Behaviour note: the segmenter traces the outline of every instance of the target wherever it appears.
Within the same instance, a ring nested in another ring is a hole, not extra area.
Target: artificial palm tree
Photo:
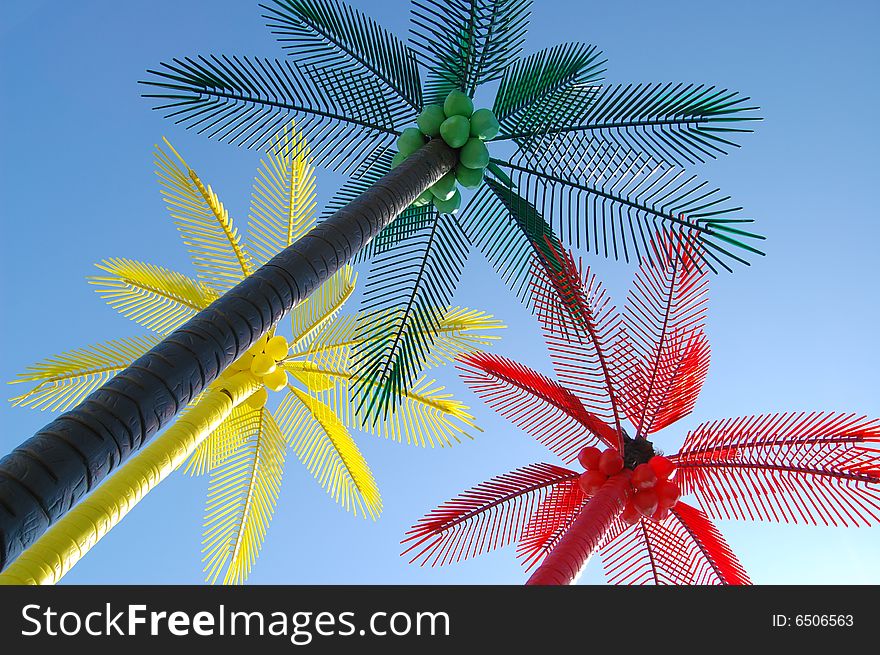
[[[443,565],[516,542],[518,556],[528,568],[538,565],[528,584],[571,584],[594,552],[600,552],[608,579],[615,584],[749,584],[747,574],[709,517],[844,526],[875,525],[880,518],[880,420],[840,413],[792,412],[707,422],[688,433],[679,452],[663,458],[648,438],[692,411],[709,367],[709,346],[703,328],[706,310],[706,274],[684,257],[680,245],[666,244],[653,264],[640,266],[622,314],[618,314],[593,273],[579,269],[571,257],[563,255],[556,286],[538,288],[538,314],[558,381],[504,357],[479,352],[462,358],[463,379],[494,409],[543,443],[566,463],[579,460],[586,473],[547,463],[533,464],[493,478],[443,504],[416,523],[403,540],[413,561]],[[580,311],[576,316],[561,308],[556,297],[561,287]],[[681,494],[695,495],[706,512],[678,499]]]
[[[244,582],[256,559],[275,509],[288,450],[292,450],[333,499],[355,514],[377,518],[382,506],[378,485],[349,430],[358,429],[399,442],[435,447],[451,445],[475,425],[467,409],[433,380],[423,377],[411,388],[398,390],[398,400],[387,414],[369,422],[349,401],[350,388],[361,379],[351,370],[352,348],[360,342],[356,325],[370,318],[363,313],[343,314],[344,307],[355,291],[356,274],[346,265],[292,312],[289,340],[275,326],[211,385],[171,427],[59,522],[0,576],[0,581],[55,582],[144,495],[183,462],[191,474],[211,473],[202,552],[209,581]],[[63,411],[138,358],[158,341],[264,262],[312,228],[315,221],[315,180],[308,147],[291,126],[278,135],[279,144],[262,160],[254,182],[246,239],[242,238],[219,197],[168,143],[156,150],[156,162],[164,199],[198,272],[197,279],[151,264],[115,258],[97,264],[103,274],[90,278],[101,298],[154,334],[116,340],[51,357],[29,368],[14,381],[34,385],[12,399],[13,404]],[[460,355],[491,343],[499,323],[480,311],[446,307],[438,324],[430,326],[436,346],[421,363],[421,370],[441,365]],[[274,411],[267,405],[270,391],[285,393]]]
[[[431,345],[430,326],[441,320],[436,310],[449,304],[471,245],[482,252],[508,284],[526,298],[532,257],[552,269],[546,243],[558,246],[561,240],[605,256],[640,259],[648,256],[648,235],[658,227],[692,246],[688,252],[707,267],[729,267],[757,236],[740,228],[746,221],[727,196],[685,172],[685,166],[706,161],[728,150],[753,116],[747,98],[726,90],[698,84],[600,85],[603,62],[595,46],[566,43],[519,58],[531,12],[529,0],[424,0],[414,3],[409,46],[358,11],[337,0],[278,0],[265,8],[269,26],[292,58],[282,61],[255,57],[221,56],[176,59],[151,72],[148,95],[169,118],[214,138],[249,147],[266,147],[277,129],[292,118],[314,146],[315,163],[352,173],[324,221],[145,354],[143,358],[0,462],[0,568],[23,549],[92,487],[141,446],[284,315],[381,233],[372,246],[373,268],[366,286],[364,309],[374,318],[388,312],[387,320],[362,323],[359,335],[376,339],[354,350],[354,369],[362,380],[368,371],[378,383],[356,385],[355,402],[362,408],[388,411],[397,393],[416,379],[419,362]],[[498,82],[491,110],[472,105],[478,88]],[[455,186],[476,190],[460,213],[461,193]]]

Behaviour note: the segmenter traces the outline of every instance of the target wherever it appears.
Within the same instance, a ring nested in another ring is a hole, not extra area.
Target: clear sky
[[[693,414],[657,436],[655,443],[673,452],[689,428],[709,419],[788,410],[838,410],[880,416],[877,243],[880,229],[876,200],[878,136],[865,121],[880,103],[877,85],[879,6],[874,0],[829,2],[640,0],[624,3],[536,0],[526,53],[566,40],[598,44],[608,58],[608,82],[703,81],[751,95],[765,119],[734,154],[700,169],[700,174],[733,195],[767,236],[767,257],[712,282],[708,330],[712,346],[712,368]],[[104,304],[84,280],[102,257],[128,257],[194,273],[162,203],[152,166],[152,146],[165,134],[217,191],[243,227],[258,154],[203,139],[162,120],[139,95],[144,69],[175,56],[217,53],[281,56],[253,1],[158,0],[142,2],[16,0],[0,4],[0,217],[1,381],[47,355],[140,331]],[[256,583],[517,583],[525,579],[511,548],[443,569],[418,569],[399,558],[398,540],[412,522],[440,502],[489,477],[535,461],[555,461],[555,457],[480,404],[447,369],[438,376],[472,408],[485,432],[453,449],[425,451],[361,435],[358,440],[384,492],[385,512],[378,524],[351,517],[332,502],[291,454],[275,518],[250,581]],[[64,579],[71,583],[196,583],[202,580],[199,547],[206,479],[175,475],[153,492]],[[756,583],[880,583],[880,528],[842,529],[720,521],[720,527]],[[534,321],[474,253],[455,302],[493,312],[510,326],[497,351],[550,371]],[[9,451],[51,418],[48,414],[0,405],[0,453]],[[404,0],[354,2],[402,36],[407,32],[408,6]],[[633,267],[592,259],[621,305]],[[319,174],[320,200],[324,202],[342,181],[324,170]],[[590,564],[581,582],[602,581],[598,558]]]

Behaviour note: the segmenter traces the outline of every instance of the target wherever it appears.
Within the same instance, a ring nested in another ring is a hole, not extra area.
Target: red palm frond
[[[413,553],[410,563],[418,561],[422,564],[441,565],[466,559],[507,545],[520,539],[527,524],[541,503],[557,484],[577,479],[577,472],[550,464],[536,463],[496,477],[469,490],[435,509],[416,523],[408,532],[402,543],[408,546],[402,554]]]
[[[691,413],[699,395],[710,366],[710,347],[705,331],[700,330],[690,334],[676,343],[668,342],[668,350],[670,367],[662,372],[661,380],[656,385],[656,411],[650,423],[650,428],[646,433],[656,432]]]
[[[553,254],[557,265],[540,268],[544,275],[533,275],[532,290],[536,315],[541,326],[557,376],[561,383],[576,393],[587,410],[620,432],[620,413],[617,400],[618,372],[611,354],[613,340],[619,332],[620,318],[601,284],[588,267],[585,271],[568,251],[561,250],[548,241],[547,246]],[[618,437],[612,445],[621,448]]]
[[[525,527],[517,547],[517,557],[521,559],[524,566],[529,570],[539,563],[556,545],[561,537],[571,526],[580,511],[588,499],[581,489],[576,478],[556,484],[539,506]]]
[[[542,443],[567,463],[573,461],[583,446],[594,445],[600,440],[609,445],[617,446],[617,433],[599,418],[585,409],[581,401],[573,392],[539,372],[506,358],[482,352],[477,352],[460,357],[458,367],[465,383],[493,409]]]
[[[721,535],[701,512],[680,502],[666,519],[659,523],[651,520],[642,520],[605,542],[600,551],[607,579],[613,584],[642,585],[646,584],[677,585],[749,584],[747,576]]]
[[[693,539],[705,558],[702,564],[702,571],[699,571],[697,584],[708,584],[713,577],[719,580],[721,584],[736,585],[750,585],[751,582],[746,572],[718,529],[700,509],[679,501],[671,512]]]
[[[673,458],[677,466],[675,480],[685,493],[694,493],[711,517],[849,526],[870,525],[880,520],[880,420],[839,413],[782,413],[716,421],[701,425],[687,435],[681,451]]]
[[[620,394],[625,413],[636,428],[636,436],[644,436],[657,431],[691,410],[704,380],[708,365],[708,343],[700,334],[706,319],[708,276],[682,251],[683,245],[674,245],[658,236],[658,262],[641,264],[628,295],[623,317],[621,335],[615,355],[621,371],[626,371]]]

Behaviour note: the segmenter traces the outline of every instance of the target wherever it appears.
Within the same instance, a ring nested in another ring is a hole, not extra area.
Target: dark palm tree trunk
[[[146,442],[293,307],[304,300],[428,188],[457,163],[457,153],[440,139],[434,139],[344,208],[339,210],[177,330],[73,409],[67,411],[0,461],[0,571],[73,505]]]
[[[573,581],[588,559],[597,548],[616,517],[623,511],[626,501],[626,490],[629,483],[624,475],[616,475],[608,480],[583,508],[571,526],[526,583],[528,585],[567,585]]]

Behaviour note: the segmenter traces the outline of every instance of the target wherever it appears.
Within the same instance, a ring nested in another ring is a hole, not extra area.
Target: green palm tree
[[[136,450],[296,304],[362,250],[373,258],[363,308],[368,315],[390,317],[359,326],[373,346],[355,349],[353,370],[364,383],[355,387],[355,404],[371,413],[389,411],[396,390],[410,385],[431,342],[425,327],[440,320],[432,308],[448,306],[471,246],[483,253],[506,283],[527,301],[530,277],[556,264],[550,254],[564,242],[592,253],[629,259],[651,259],[649,238],[658,228],[688,246],[698,264],[717,270],[743,260],[741,251],[759,252],[750,242],[760,237],[741,228],[748,221],[723,193],[687,173],[686,168],[725,153],[754,116],[745,96],[716,87],[692,84],[600,85],[603,61],[595,46],[565,43],[520,58],[530,16],[529,0],[416,0],[413,4],[409,45],[340,0],[276,0],[265,9],[269,27],[290,57],[284,60],[221,55],[175,59],[150,72],[148,95],[169,118],[213,138],[246,147],[267,148],[275,131],[292,119],[313,148],[315,163],[351,175],[319,225],[156,346],[133,365],[0,462],[0,568],[7,563],[96,484]],[[497,82],[492,110],[472,108],[477,89]],[[461,195],[455,184],[476,190],[460,212]]]

